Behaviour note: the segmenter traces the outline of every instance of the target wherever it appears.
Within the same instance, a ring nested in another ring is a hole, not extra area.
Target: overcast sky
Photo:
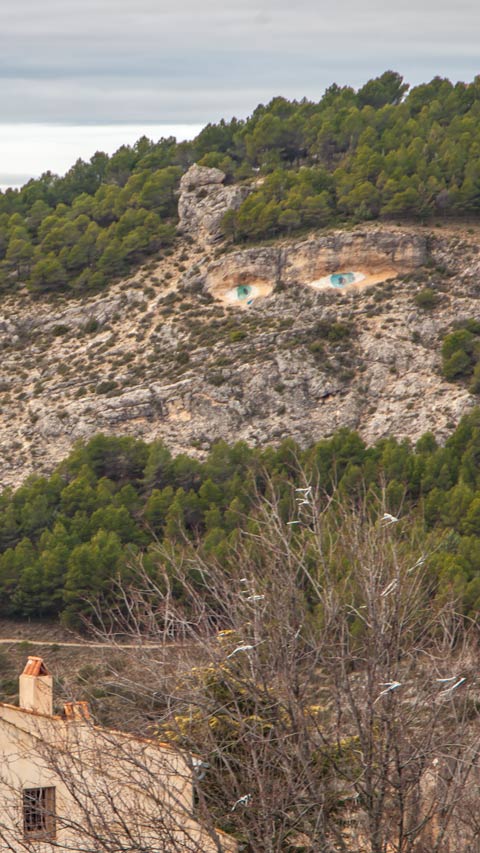
[[[480,1],[474,0],[302,0],[110,0],[0,0],[1,59],[0,143],[11,125],[34,123],[69,125],[118,125],[200,124],[232,116],[245,117],[259,104],[278,94],[289,97],[318,99],[332,82],[357,86],[388,69],[398,70],[411,84],[427,81],[437,74],[455,80],[471,80],[479,71]],[[30,175],[36,169],[25,152],[25,131],[18,128],[22,146],[0,147],[0,183],[15,172]],[[74,145],[77,131],[71,130],[71,140]]]
[[[2,0],[0,9],[2,122],[116,123],[196,123],[236,115],[243,116],[274,95],[318,98],[331,82],[359,84],[391,67],[413,83],[427,80],[436,74],[456,79],[471,79],[479,70],[480,2],[474,0],[341,0],[165,0]]]

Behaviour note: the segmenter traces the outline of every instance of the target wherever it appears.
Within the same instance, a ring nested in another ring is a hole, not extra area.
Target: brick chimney
[[[19,703],[21,708],[43,714],[52,716],[53,712],[53,680],[46,667],[41,657],[28,657],[24,670],[19,679]]]

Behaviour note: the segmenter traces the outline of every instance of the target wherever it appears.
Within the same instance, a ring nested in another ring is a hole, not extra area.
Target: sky
[[[427,81],[437,74],[455,80],[471,80],[479,71],[480,2],[471,0],[321,0],[137,0],[2,0],[0,7],[1,54],[0,61],[0,184],[9,176],[25,177],[39,170],[33,155],[37,133],[31,131],[31,146],[27,141],[26,125],[57,126],[57,143],[44,150],[53,171],[65,170],[64,160],[79,134],[76,128],[89,126],[94,153],[101,126],[118,129],[121,144],[121,124],[137,128],[167,125],[181,127],[179,135],[186,138],[208,121],[249,115],[259,102],[268,102],[274,95],[318,100],[332,82],[357,86],[388,69],[399,71],[411,85]],[[2,137],[16,129],[19,146],[2,147]]]
[[[98,149],[111,154],[124,144],[134,144],[143,134],[152,139],[173,136],[180,140],[194,138],[202,128],[203,124],[156,124],[70,125],[35,123],[0,123],[0,191],[25,184],[32,177],[37,177],[48,170],[63,175],[78,158],[88,160]]]

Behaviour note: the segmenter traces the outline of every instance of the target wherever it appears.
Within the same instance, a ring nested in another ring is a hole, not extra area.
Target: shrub
[[[321,355],[325,353],[325,345],[323,341],[317,340],[310,343],[308,348],[311,353],[315,355]]]
[[[463,350],[459,349],[453,353],[453,355],[444,362],[442,372],[446,379],[451,380],[465,376],[467,376],[471,371],[471,360],[468,354]]]
[[[96,394],[106,394],[118,387],[118,383],[114,380],[104,380],[96,386],[95,391]]]
[[[452,332],[445,337],[442,347],[442,374],[449,380],[466,377],[472,374],[480,356],[480,339],[477,333],[470,330],[478,327],[475,321],[469,321],[470,328],[465,327]]]
[[[86,322],[83,328],[84,333],[88,334],[92,334],[98,331],[100,324],[98,320],[92,318]]]
[[[469,389],[470,393],[475,394],[480,394],[480,362],[477,362],[474,369],[471,381],[469,385]]]
[[[337,343],[341,341],[346,341],[352,335],[352,326],[347,323],[340,321],[329,322],[321,321],[317,323],[312,331],[315,337],[328,341],[331,343]]]
[[[178,365],[181,365],[186,364],[190,361],[190,357],[188,352],[185,350],[181,350],[177,353],[176,357],[176,361]]]
[[[234,330],[230,331],[229,336],[230,342],[235,343],[235,342],[239,342],[246,338],[247,337],[247,333],[243,330],[237,329],[238,330]]]
[[[217,387],[221,385],[226,381],[226,377],[220,372],[214,372],[212,371],[206,375],[206,378],[209,383]]]
[[[423,310],[431,310],[436,307],[439,301],[438,294],[431,288],[427,287],[415,294],[414,301],[417,307]]]

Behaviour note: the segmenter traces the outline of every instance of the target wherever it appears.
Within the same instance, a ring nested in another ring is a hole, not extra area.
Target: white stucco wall
[[[228,836],[219,832],[216,841],[208,836],[192,816],[193,793],[190,768],[182,755],[172,748],[95,727],[88,721],[71,721],[30,712],[9,705],[0,705],[0,849],[9,849],[15,853],[27,850],[42,853],[57,851],[92,851],[95,836],[105,839],[105,845],[98,850],[108,850],[108,839],[127,837],[136,838],[158,850],[189,853],[234,852],[238,845]],[[22,789],[56,787],[57,834],[55,843],[23,841]]]

